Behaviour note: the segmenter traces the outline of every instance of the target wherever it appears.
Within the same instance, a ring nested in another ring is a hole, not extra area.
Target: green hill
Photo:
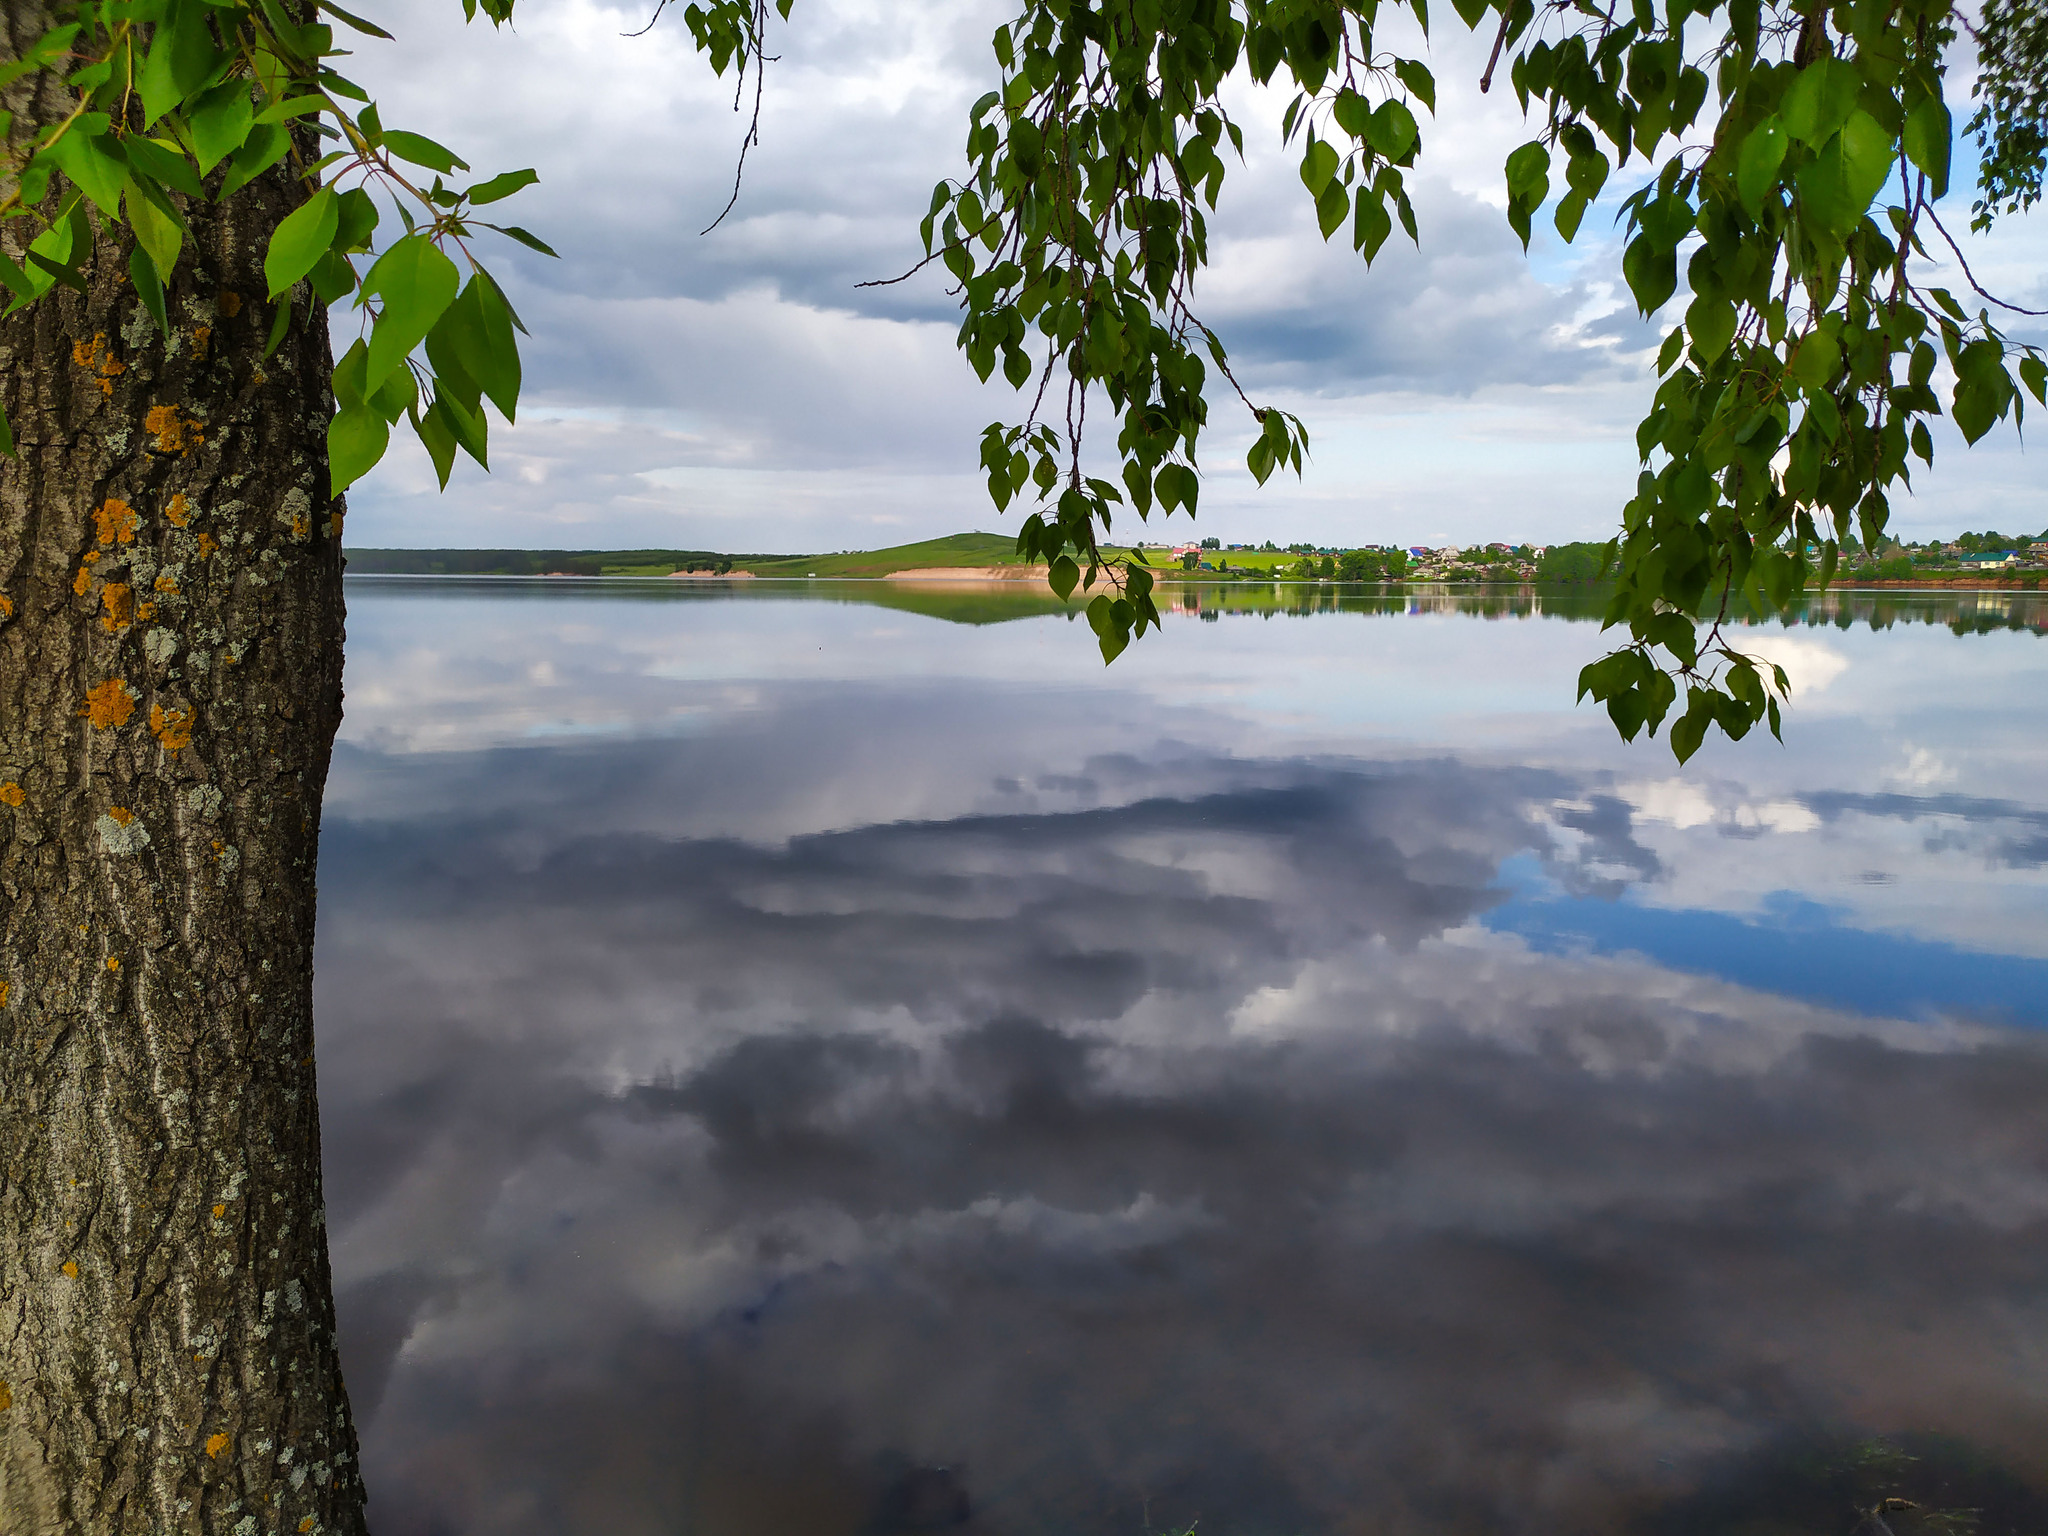
[[[1012,537],[980,532],[971,532],[886,549],[766,559],[752,558],[736,559],[735,566],[763,577],[881,577],[897,571],[928,568],[1022,565]]]

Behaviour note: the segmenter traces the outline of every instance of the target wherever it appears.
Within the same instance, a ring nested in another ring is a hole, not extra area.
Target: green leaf
[[[132,169],[196,200],[205,196],[202,184],[183,154],[174,148],[137,134],[130,134],[123,142],[123,149]]]
[[[359,337],[348,349],[332,371],[331,384],[339,410],[346,411],[367,405],[368,393],[366,385],[367,351],[366,345]]]
[[[26,272],[0,249],[0,285],[4,285],[21,303],[32,301],[38,295],[38,290]]]
[[[340,193],[337,205],[337,224],[331,247],[339,253],[367,249],[379,221],[379,214],[374,201],[367,192],[358,187]]]
[[[478,273],[438,320],[426,337],[428,357],[450,393],[469,410],[475,411],[480,394],[488,394],[508,421],[514,420],[520,383],[520,364],[509,313],[493,281]]]
[[[1310,141],[1304,153],[1299,172],[1301,180],[1311,193],[1319,198],[1336,173],[1339,163],[1339,157],[1335,147],[1320,139]]]
[[[530,185],[537,184],[539,178],[536,171],[530,168],[501,174],[470,189],[468,196],[472,205],[483,205],[503,199]]]
[[[373,330],[369,350],[367,387],[373,391],[419,345],[457,295],[460,281],[456,266],[422,234],[404,237],[386,251],[363,280],[365,294],[375,293],[382,301],[382,309]]]
[[[318,95],[304,95],[273,102],[257,114],[256,122],[263,125],[280,124],[296,118],[319,112],[328,106],[325,98]]]
[[[53,280],[82,294],[89,294],[89,289],[82,275],[74,268],[60,261],[49,258],[32,246],[26,253],[30,263]]]
[[[1803,205],[1816,225],[1839,238],[1846,238],[1858,225],[1891,171],[1894,159],[1890,137],[1870,114],[1857,110],[1850,115],[1840,132],[1823,144],[1813,161],[1801,169],[1796,179]]]
[[[1666,247],[1661,247],[1647,235],[1640,235],[1625,249],[1623,265],[1624,277],[1644,317],[1652,314],[1668,300],[1676,289],[1677,273],[1675,252]]]
[[[109,138],[88,135],[75,127],[43,152],[110,219],[120,219],[120,195],[128,184],[129,176],[127,164]]]
[[[1744,139],[1739,152],[1736,178],[1738,195],[1744,208],[1753,219],[1759,216],[1765,196],[1774,186],[1789,147],[1789,137],[1776,118],[1767,118],[1755,126]]]
[[[242,147],[249,136],[254,118],[254,109],[248,82],[238,79],[231,79],[203,95],[187,120],[200,175],[208,175],[224,159]]]
[[[475,332],[468,329],[457,339],[458,353],[471,373],[508,422],[516,421],[516,409],[522,382],[521,362],[514,333],[515,317],[500,288],[488,274],[478,270],[468,286],[479,324]]]
[[[383,137],[383,147],[402,160],[445,174],[458,170],[468,171],[469,165],[439,143],[420,135],[400,130],[386,130]]]
[[[1324,186],[1316,201],[1317,220],[1323,239],[1328,241],[1344,223],[1351,209],[1351,198],[1342,182],[1332,177]]]
[[[1112,599],[1105,593],[1092,599],[1086,610],[1086,616],[1091,628],[1095,632],[1106,665],[1110,663],[1128,647],[1130,636],[1130,620],[1118,612],[1119,607],[1129,610],[1128,602]]]
[[[319,8],[332,15],[345,24],[358,31],[383,40],[395,40],[391,34],[375,24],[349,12],[328,0],[318,0]]]
[[[183,101],[213,76],[219,56],[207,21],[213,9],[202,0],[172,0],[163,19],[156,24],[154,40],[138,81],[146,128]]]
[[[1560,236],[1568,243],[1574,239],[1590,200],[1578,189],[1572,189],[1560,202],[1554,216],[1554,224]]]
[[[1726,351],[1734,336],[1737,320],[1734,306],[1727,299],[1699,296],[1694,299],[1686,313],[1686,326],[1695,360],[1704,368]]]
[[[264,266],[269,298],[274,301],[305,276],[331,247],[338,224],[338,198],[331,186],[321,186],[305,203],[284,218],[273,233]]]
[[[272,324],[262,356],[266,360],[276,352],[288,331],[291,317],[291,300],[287,296],[277,302]]]
[[[146,252],[158,279],[168,280],[175,266],[183,241],[183,231],[173,217],[149,198],[139,193],[132,181],[124,197],[130,225],[136,235],[139,250]]]
[[[1366,137],[1373,149],[1390,161],[1399,162],[1407,158],[1419,144],[1419,127],[1411,111],[1401,102],[1391,98],[1382,102],[1374,112],[1366,127]]]
[[[1921,101],[1907,116],[1902,131],[1903,146],[1908,160],[1929,177],[1933,197],[1940,198],[1947,192],[1953,134],[1950,113],[1939,97],[1929,96]]]
[[[480,410],[471,412],[445,393],[435,399],[432,410],[441,413],[457,444],[484,468],[488,469],[487,448],[487,419]]]
[[[1514,196],[1539,206],[1548,192],[1549,150],[1539,142],[1532,141],[1517,148],[1507,158],[1505,167],[1508,190]]]
[[[1420,61],[1402,58],[1395,61],[1394,70],[1397,77],[1430,111],[1435,112],[1435,86],[1432,74]]]
[[[139,244],[129,257],[128,270],[137,295],[168,342],[170,331],[164,292],[154,260]]]
[[[366,403],[389,423],[395,424],[399,416],[416,412],[419,395],[418,383],[409,367],[400,367],[373,394]]]
[[[1079,570],[1072,559],[1062,553],[1051,565],[1048,574],[1048,581],[1052,590],[1064,601],[1070,597],[1079,580]]]
[[[329,249],[322,254],[306,277],[322,306],[331,306],[355,290],[356,276],[350,261],[337,250]]]
[[[265,124],[252,127],[242,145],[232,154],[219,197],[223,201],[283,159],[290,149],[289,132],[279,124]]]
[[[557,254],[552,248],[525,229],[515,226],[497,226],[488,224],[483,226],[504,234],[521,244],[542,254],[557,258]]]
[[[0,407],[0,456],[10,458],[18,457],[10,423],[5,412],[4,407]]]
[[[1357,189],[1353,229],[1353,242],[1369,265],[1390,235],[1392,230],[1392,219],[1385,209],[1383,198],[1374,187],[1362,185]]]
[[[435,409],[431,409],[423,415],[414,417],[415,431],[426,448],[437,472],[440,488],[445,490],[449,480],[457,447],[456,439],[446,419]]]
[[[1809,145],[1821,145],[1834,135],[1854,112],[1862,84],[1859,72],[1852,63],[1823,55],[1802,69],[1779,105],[1778,118],[1793,139]]]
[[[379,462],[388,446],[390,426],[382,417],[365,405],[339,412],[330,423],[328,430],[331,494],[337,497]]]
[[[2022,358],[2017,366],[2021,379],[2039,402],[2048,405],[2048,366],[2040,357],[2030,355]]]
[[[1821,389],[1832,379],[1840,364],[1841,350],[1838,341],[1825,330],[1816,329],[1803,338],[1788,364],[1787,373],[1810,389]]]

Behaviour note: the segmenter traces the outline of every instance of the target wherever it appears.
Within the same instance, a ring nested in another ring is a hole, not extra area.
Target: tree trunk
[[[192,235],[168,290],[172,333],[167,343],[127,282],[128,240],[107,228],[86,265],[89,295],[64,290],[0,325],[0,382],[20,453],[0,466],[0,1369],[0,1533],[356,1534],[364,1528],[355,1439],[337,1362],[322,1207],[311,1009],[316,844],[324,778],[340,713],[343,622],[338,504],[326,495],[330,362],[324,312],[301,292],[282,348],[261,358],[272,317],[260,270],[270,231],[302,194],[282,169],[222,205],[187,206]],[[49,25],[48,4],[0,0],[0,58],[12,58]],[[6,91],[17,138],[70,105],[34,76]],[[34,232],[17,219],[0,232],[14,255]]]

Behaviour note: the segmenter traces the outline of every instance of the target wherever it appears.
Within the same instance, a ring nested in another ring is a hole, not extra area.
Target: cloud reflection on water
[[[320,1013],[331,1213],[346,1350],[381,1532],[1108,1532],[1553,1531],[1617,1528],[1785,1436],[1840,1425],[1961,1435],[2037,1479],[2048,1427],[2041,1358],[2048,1301],[2048,1054],[2034,1035],[1847,1013],[1618,953],[1545,953],[1488,926],[1519,866],[1590,902],[1669,884],[1692,851],[1594,769],[1413,756],[1260,755],[1183,742],[1122,749],[942,795],[943,814],[884,822],[817,811],[891,800],[876,721],[927,747],[924,712],[964,702],[938,682],[839,691],[762,684],[741,732],[411,755],[345,749],[324,848]],[[1048,742],[1073,699],[1015,690],[983,702],[990,729]],[[1978,850],[2011,838],[2025,807],[1950,797],[1939,811]],[[691,806],[710,782],[768,808],[718,836]],[[1898,820],[1913,807],[1812,794],[1813,820]]]

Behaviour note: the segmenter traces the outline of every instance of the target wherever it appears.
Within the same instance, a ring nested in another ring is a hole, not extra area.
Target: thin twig
[[[1496,35],[1487,67],[1480,80],[1480,89],[1483,95],[1490,90],[1491,81],[1510,28],[1512,13],[1511,8],[1503,13],[1501,23]]]
[[[654,13],[645,27],[634,32],[628,32],[619,34],[623,37],[638,37],[646,35],[658,21],[669,0],[658,0]]]
[[[1931,206],[1923,209],[1955,255],[1967,279],[1977,294],[1989,302],[2012,312],[2033,317],[2048,315],[2048,310],[2035,310],[2022,307],[1997,298],[1982,287],[1977,281],[1960,249]]]

